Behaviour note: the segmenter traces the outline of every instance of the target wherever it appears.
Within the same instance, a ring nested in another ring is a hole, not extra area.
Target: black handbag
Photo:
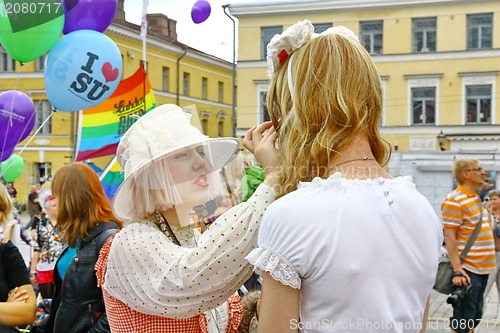
[[[436,277],[433,289],[441,293],[446,295],[450,294],[453,290],[452,277],[453,279],[453,268],[449,259],[447,252],[443,249],[443,253],[440,258]],[[460,256],[461,262],[462,264],[467,254],[475,241],[478,235],[481,228],[483,222],[482,217],[482,207],[480,204],[480,216],[479,221],[476,226],[473,233],[470,238]]]

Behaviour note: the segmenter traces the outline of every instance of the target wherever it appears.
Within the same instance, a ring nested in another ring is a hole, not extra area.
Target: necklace
[[[350,160],[345,161],[337,164],[333,166],[332,165],[332,170],[333,169],[345,164],[356,161],[372,161],[376,160],[373,158],[369,158],[368,156],[364,156],[366,157],[352,159]]]
[[[158,214],[153,215],[153,220],[154,222],[165,235],[176,245],[181,246],[181,245],[178,239],[173,231],[165,218],[161,213],[156,213]]]

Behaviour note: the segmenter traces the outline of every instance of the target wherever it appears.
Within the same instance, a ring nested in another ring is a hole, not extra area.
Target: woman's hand
[[[272,125],[272,122],[268,121],[261,124],[248,130],[243,141],[243,145],[251,152],[254,154],[261,165],[264,169],[266,174],[266,179],[269,178],[268,185],[274,185],[277,174],[281,165],[281,157],[280,153],[276,148],[277,134],[275,129]],[[269,184],[270,180],[273,184]]]
[[[7,301],[8,302],[13,302],[26,303],[29,297],[26,290],[21,290],[17,287],[10,291]]]

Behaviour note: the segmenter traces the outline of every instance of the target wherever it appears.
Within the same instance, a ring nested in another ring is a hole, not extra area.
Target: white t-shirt
[[[410,177],[399,177],[394,179],[348,180],[336,173],[326,179],[315,178],[311,183],[301,183],[297,190],[279,199],[269,206],[264,216],[259,234],[259,246],[246,257],[255,267],[257,271],[265,270],[278,281],[295,288],[300,288],[300,323],[291,323],[292,328],[298,327],[301,332],[419,332],[427,298],[430,294],[436,274],[443,237],[442,225],[430,204],[416,189]]]

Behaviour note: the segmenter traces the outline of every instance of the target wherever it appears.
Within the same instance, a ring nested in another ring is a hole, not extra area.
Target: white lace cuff
[[[301,280],[298,274],[289,262],[285,259],[279,256],[267,249],[264,249],[259,247],[259,248],[253,250],[246,258],[254,267],[255,272],[259,274],[263,271],[267,272],[276,280],[295,289],[300,289],[301,285]]]

